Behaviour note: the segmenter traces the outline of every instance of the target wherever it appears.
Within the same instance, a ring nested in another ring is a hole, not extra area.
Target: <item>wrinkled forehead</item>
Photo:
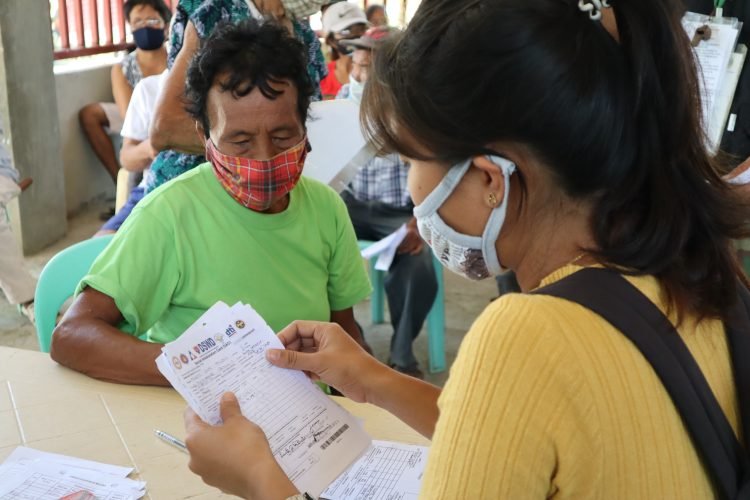
[[[296,128],[303,128],[297,107],[298,93],[296,88],[290,81],[286,80],[276,82],[268,81],[268,89],[264,89],[259,86],[252,87],[251,82],[243,82],[233,89],[226,89],[229,79],[228,75],[220,75],[209,90],[206,110],[212,132],[219,132],[218,127],[222,129],[243,130],[249,133],[255,134],[265,130],[273,130],[281,127]]]

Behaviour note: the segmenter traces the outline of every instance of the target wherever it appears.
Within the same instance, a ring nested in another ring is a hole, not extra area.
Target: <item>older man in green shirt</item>
[[[371,290],[346,207],[334,191],[315,181],[300,177],[308,147],[304,125],[313,88],[306,73],[303,47],[279,26],[248,21],[219,28],[209,37],[187,74],[189,108],[206,147],[208,162],[170,182],[143,199],[80,284],[77,299],[53,335],[51,355],[58,362],[97,378],[124,383],[159,385],[168,384],[153,363],[163,344],[176,338],[216,301],[250,303],[276,331],[297,319],[338,321],[355,339],[365,344],[352,314],[352,306],[369,295]]]

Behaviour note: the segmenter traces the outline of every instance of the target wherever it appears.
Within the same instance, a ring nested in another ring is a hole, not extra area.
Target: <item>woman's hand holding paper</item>
[[[221,409],[222,425],[212,426],[204,422],[189,408],[185,412],[185,425],[187,433],[185,442],[190,453],[189,468],[203,479],[209,485],[220,487],[223,491],[246,499],[283,498],[297,494],[297,490],[278,465],[272,453],[265,435],[261,429],[242,415],[238,401],[233,393],[225,393],[221,400]]]
[[[307,321],[296,321],[280,332],[278,336],[286,350],[271,349],[267,353],[267,359],[275,366],[305,371],[313,380],[320,380],[334,387],[350,399],[359,402],[371,402],[370,390],[383,375],[388,376],[391,370],[370,355],[337,324]]]

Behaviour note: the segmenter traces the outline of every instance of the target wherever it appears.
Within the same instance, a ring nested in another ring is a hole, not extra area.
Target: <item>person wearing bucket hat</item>
[[[337,2],[326,9],[322,19],[323,31],[325,35],[325,40],[331,52],[331,60],[328,64],[328,76],[321,81],[321,91],[324,99],[331,99],[335,98],[342,86],[349,81],[349,76],[352,66],[351,55],[354,48],[342,45],[341,41],[354,39],[363,35],[367,29],[368,23],[365,13],[357,6],[348,2]]]
[[[389,365],[398,371],[419,378],[424,376],[414,355],[412,346],[434,301],[437,290],[437,283],[430,251],[419,235],[415,219],[412,214],[413,204],[408,192],[406,182],[409,166],[397,153],[379,155],[362,165],[347,189],[342,194],[359,239],[370,240],[379,240],[389,235],[403,225],[407,226],[407,236],[401,244],[386,277],[385,288],[390,310],[393,333],[390,346]],[[340,41],[341,46],[353,49],[351,70],[348,84],[344,85],[337,98],[353,100],[358,106],[362,98],[365,84],[370,76],[371,61],[373,54],[383,42],[400,30],[381,26],[368,29],[361,37]]]

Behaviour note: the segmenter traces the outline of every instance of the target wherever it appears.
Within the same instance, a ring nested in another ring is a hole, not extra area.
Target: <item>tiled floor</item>
[[[446,293],[446,351],[449,365],[453,362],[461,340],[473,321],[497,293],[493,280],[479,283],[471,282],[445,271]],[[90,209],[69,221],[68,236],[42,252],[27,258],[27,265],[32,274],[37,276],[47,261],[60,250],[92,235],[100,225],[98,214],[103,210],[104,206],[92,206]],[[0,293],[0,345],[36,350],[38,347],[34,328],[26,319],[19,315],[14,307],[10,305]],[[355,315],[365,329],[365,334],[379,359],[386,360],[388,355],[390,337],[392,330],[389,324],[371,325],[369,301],[355,306]],[[423,331],[415,342],[415,351],[422,366],[426,368],[428,359],[426,331]],[[447,377],[447,372],[437,374],[428,374],[427,379],[434,383],[442,385]]]

